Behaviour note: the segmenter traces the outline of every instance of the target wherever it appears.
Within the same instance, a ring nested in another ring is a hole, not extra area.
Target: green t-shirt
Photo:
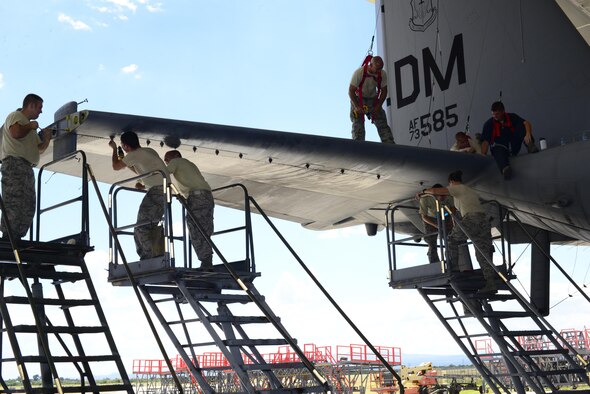
[[[469,187],[460,183],[459,185],[449,185],[448,188],[450,195],[454,198],[454,202],[456,207],[463,216],[464,216],[470,213],[485,212],[485,211],[480,202],[478,195]]]
[[[21,125],[27,125],[31,121],[20,111],[16,111],[9,114],[2,128],[2,139],[1,158],[3,159],[9,156],[24,158],[32,164],[37,165],[40,159],[39,146],[41,140],[36,131],[37,130],[31,130],[23,137],[19,139],[15,138],[10,134],[9,130],[11,126],[17,123]]]
[[[205,180],[197,166],[192,162],[184,158],[174,158],[168,162],[168,171],[172,174],[175,179],[180,192],[184,197],[188,197],[189,191],[198,190],[211,190],[210,186]]]
[[[145,174],[154,171],[159,170],[163,171],[168,178],[169,174],[165,164],[154,149],[141,147],[126,154],[122,161],[129,167],[133,168],[138,175]],[[156,174],[142,179],[143,183],[148,189],[154,186],[163,185],[163,179],[161,175]]]
[[[427,195],[429,196],[424,196],[420,198],[419,203],[419,214],[434,218],[437,216],[437,212],[435,200],[436,197],[432,195]],[[443,200],[439,202],[442,205],[452,207],[454,206],[453,197],[446,196]]]

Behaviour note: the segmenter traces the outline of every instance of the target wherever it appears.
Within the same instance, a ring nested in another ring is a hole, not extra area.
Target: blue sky
[[[0,31],[3,55],[0,61],[0,109],[5,115],[20,106],[23,96],[33,91],[45,99],[40,125],[52,123],[54,111],[67,101],[89,99],[80,108],[350,138],[347,90],[351,74],[363,60],[375,29],[374,5],[365,0],[161,0],[19,0],[0,1],[0,14],[4,16]],[[307,264],[375,345],[402,347],[402,353],[461,353],[416,291],[389,289],[387,278],[387,254],[385,232],[369,239],[360,227],[338,231],[312,232],[292,223],[277,222],[282,231]],[[287,260],[264,228],[256,226],[257,260],[262,277],[254,282],[298,342],[331,345],[361,342],[347,327],[293,262]],[[106,282],[107,252],[106,227],[95,217],[92,238],[97,251],[87,257],[95,282],[129,372],[133,358],[160,358],[155,342],[150,338],[131,288],[115,288]],[[553,304],[567,298],[552,310],[557,328],[582,328],[587,322],[587,305],[556,279]],[[564,246],[556,248],[569,272],[587,284],[587,249]],[[424,249],[403,252],[404,263],[426,262]],[[218,208],[216,224],[236,213]],[[367,140],[378,141],[376,130],[368,127]],[[526,285],[527,252],[522,276]]]

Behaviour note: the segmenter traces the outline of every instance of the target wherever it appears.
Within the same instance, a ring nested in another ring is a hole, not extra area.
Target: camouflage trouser
[[[381,140],[384,143],[394,143],[394,139],[390,127],[388,126],[385,111],[380,107],[377,116],[371,118],[376,127]],[[351,104],[350,117],[352,124],[352,139],[364,141],[365,139],[365,118],[364,114],[355,114],[353,106]],[[363,105],[368,106],[368,113],[372,115],[373,113],[373,105],[376,99],[377,98],[363,98]]]
[[[15,237],[20,239],[25,235],[31,226],[35,213],[36,206],[35,181],[32,165],[25,159],[18,157],[8,156],[2,162],[0,170],[2,174],[2,198],[7,211],[3,213],[3,219],[0,228],[4,236],[7,236],[6,227],[4,223],[4,219],[8,219],[9,225]]]
[[[141,260],[153,257],[153,248],[155,229],[162,219],[164,212],[165,196],[163,192],[163,186],[152,186],[146,194],[143,199],[138,210],[137,223],[150,221],[150,224],[136,226],[134,230],[134,236],[137,253]]]
[[[485,213],[469,213],[462,217],[460,224],[465,230],[475,247],[476,258],[482,270],[484,276],[487,280],[494,279],[496,275],[495,271],[487,261],[486,258],[492,263],[493,248],[491,236],[491,226]],[[455,225],[448,238],[448,249],[452,272],[458,270],[458,249],[460,245],[466,242],[467,238],[461,229],[459,225]]]
[[[434,263],[440,261],[437,251],[438,229],[428,223],[424,222],[425,231],[425,235],[422,237],[428,246],[427,255],[430,263]]]
[[[196,190],[190,192],[187,202],[189,211],[196,217],[198,222],[209,238],[212,235],[214,230],[213,218],[214,206],[214,200],[211,192],[207,190]],[[193,221],[188,216],[187,223],[189,228],[190,238],[194,249],[198,257],[201,262],[210,263],[212,256],[212,248],[202,235]]]

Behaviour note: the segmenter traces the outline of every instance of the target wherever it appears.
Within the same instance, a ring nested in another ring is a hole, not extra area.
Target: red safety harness
[[[369,74],[368,70],[368,66],[373,56],[368,54],[362,64],[363,70],[363,75],[360,83],[356,91],[356,93],[359,98],[359,102],[361,109],[363,106],[363,102],[362,89],[364,82],[367,77],[372,78],[376,81],[377,85],[377,99],[380,95],[381,91],[381,80],[382,82],[381,70],[378,71],[376,75]]]
[[[502,123],[493,119],[493,127],[490,145],[493,145],[494,143],[495,138],[500,136],[501,133]],[[503,126],[510,129],[513,134],[515,130],[515,129],[508,114],[509,113],[504,112],[505,118]]]

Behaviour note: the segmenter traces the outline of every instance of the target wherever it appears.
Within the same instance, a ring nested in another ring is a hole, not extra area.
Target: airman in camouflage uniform
[[[214,228],[213,220],[214,202],[210,187],[195,164],[181,156],[180,152],[173,150],[166,153],[164,159],[168,167],[169,172],[173,176],[181,194],[187,201],[188,209],[197,220],[208,238],[213,234]],[[212,249],[210,245],[203,236],[194,222],[189,216],[188,223],[190,237],[195,251],[201,263],[201,268],[210,269],[212,266]]]
[[[387,75],[383,67],[384,63],[381,57],[375,56],[370,61],[370,63],[357,69],[353,74],[349,87],[349,97],[351,101],[350,118],[352,122],[352,139],[365,141],[365,115],[367,115],[375,125],[381,140],[384,143],[395,144],[392,132],[387,122],[386,114],[382,107],[383,103],[387,96]]]
[[[166,201],[162,183],[162,175],[155,174],[144,178],[135,186],[139,189],[149,189],[139,207],[137,219],[138,224],[134,230],[134,236],[137,252],[141,260],[155,257],[155,243],[158,238],[158,224],[162,219]],[[166,166],[154,149],[141,147],[137,135],[133,132],[126,132],[121,135],[121,147],[126,153],[125,157],[119,159],[116,144],[112,139],[109,144],[113,151],[112,156],[112,165],[114,170],[120,170],[124,168],[129,168],[139,175],[159,170],[168,176],[168,172]]]
[[[1,156],[2,164],[0,168],[2,175],[2,197],[6,210],[3,214],[2,222],[0,228],[4,237],[7,237],[7,228],[5,222],[7,220],[14,236],[20,239],[25,235],[31,226],[35,212],[36,202],[33,167],[37,165],[41,155],[49,145],[52,133],[50,127],[42,130],[43,140],[37,135],[38,124],[36,120],[42,112],[43,102],[42,98],[35,94],[29,94],[24,98],[22,108],[9,114],[2,128],[2,141]]]
[[[430,263],[435,263],[440,261],[437,250],[438,231],[438,220],[437,218],[439,214],[435,198],[439,201],[439,207],[444,205],[445,206],[454,207],[452,198],[448,196],[439,196],[425,195],[419,198],[419,212],[424,223],[425,231],[423,238],[428,246],[427,255]],[[443,221],[440,222],[446,225],[446,234],[450,233],[452,226],[452,221],[449,216]],[[434,188],[443,187],[439,184],[436,184],[431,187]]]
[[[455,171],[449,175],[449,186],[446,188],[439,188],[427,189],[423,192],[438,195],[449,195],[453,197],[455,206],[462,216],[460,225],[455,225],[451,233],[448,237],[448,250],[451,267],[451,271],[458,271],[458,247],[467,241],[467,234],[476,248],[476,257],[486,281],[485,286],[478,291],[481,293],[494,293],[498,290],[495,281],[497,275],[492,265],[493,246],[491,236],[491,228],[490,223],[484,209],[481,204],[477,195],[472,189],[462,183],[462,171]],[[464,231],[459,227],[463,227]]]

